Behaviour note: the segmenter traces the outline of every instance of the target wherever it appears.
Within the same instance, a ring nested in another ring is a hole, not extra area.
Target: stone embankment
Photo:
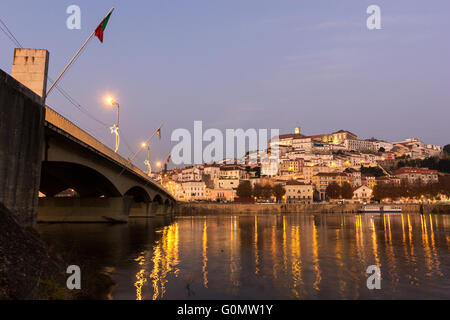
[[[176,215],[198,215],[221,214],[276,214],[299,213],[357,213],[362,206],[361,204],[333,204],[327,203],[299,204],[247,204],[225,203],[208,203],[178,203],[176,210]],[[415,213],[420,213],[420,204],[401,204],[402,212]],[[432,212],[436,205],[424,205],[424,212]]]

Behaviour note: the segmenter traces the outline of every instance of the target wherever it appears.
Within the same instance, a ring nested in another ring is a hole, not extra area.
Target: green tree
[[[242,180],[239,184],[238,188],[236,193],[239,198],[250,198],[252,195],[252,187],[250,181],[246,180]]]
[[[340,189],[340,196],[344,199],[352,199],[353,197],[353,189],[349,182],[344,182]]]
[[[327,187],[325,192],[327,197],[331,199],[335,199],[339,198],[341,191],[341,187],[335,182],[331,182]]]
[[[378,151],[379,152],[385,152],[386,151],[384,147],[380,147]]]
[[[275,197],[277,202],[281,202],[282,198],[285,194],[286,192],[284,188],[281,184],[275,184],[272,189],[272,192]]]

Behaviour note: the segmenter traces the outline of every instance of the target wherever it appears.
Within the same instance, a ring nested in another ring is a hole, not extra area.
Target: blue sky
[[[163,139],[152,143],[154,160],[164,158],[171,149],[170,134],[176,128],[192,129],[194,120],[203,120],[204,128],[280,128],[281,132],[290,132],[298,123],[305,134],[318,134],[340,129],[348,129],[363,138],[375,137],[392,141],[410,137],[418,137],[426,142],[443,145],[450,142],[449,109],[450,5],[449,0],[421,1],[344,0],[340,1],[207,0],[135,1],[80,1],[44,0],[40,1],[2,0],[0,4],[0,18],[6,23],[24,47],[49,49],[50,53],[50,76],[55,79],[67,62],[112,6],[117,7],[106,29],[103,45],[95,38],[62,81],[61,86],[95,116],[108,123],[114,123],[115,113],[104,105],[103,98],[107,93],[114,93],[121,105],[121,129],[123,136],[120,152],[127,157],[130,153],[124,141],[136,148],[163,122]],[[106,129],[77,110],[55,90],[47,101],[49,105],[110,146],[115,142]],[[14,45],[0,32],[0,68],[10,73]],[[80,5],[82,15],[82,30],[66,29],[66,8],[72,4]],[[369,31],[366,27],[366,8],[372,4],[380,5],[382,30]]]

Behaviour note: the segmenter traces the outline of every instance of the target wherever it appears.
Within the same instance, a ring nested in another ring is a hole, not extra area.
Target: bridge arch
[[[151,208],[152,213],[156,215],[159,215],[164,213],[164,203],[162,197],[158,194],[156,194],[153,199],[153,200]]]
[[[153,203],[160,205],[164,204],[163,203],[163,200],[161,196],[158,194],[156,195],[155,196],[153,200]]]
[[[82,164],[62,161],[43,161],[41,168],[40,192],[49,197],[51,197],[61,192],[70,188],[74,189],[80,197],[118,197],[122,196],[120,192],[112,182],[98,171]]]
[[[123,195],[128,196],[132,196],[134,200],[134,202],[140,203],[144,202],[145,203],[149,203],[153,201],[147,191],[143,188],[139,186],[136,186],[131,188]]]

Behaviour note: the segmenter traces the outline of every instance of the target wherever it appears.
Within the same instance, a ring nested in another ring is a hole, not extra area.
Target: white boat
[[[379,206],[373,205],[365,205],[358,211],[361,213],[380,213],[381,211]]]
[[[381,211],[384,213],[402,213],[402,208],[400,206],[384,205],[383,207],[382,205]]]

